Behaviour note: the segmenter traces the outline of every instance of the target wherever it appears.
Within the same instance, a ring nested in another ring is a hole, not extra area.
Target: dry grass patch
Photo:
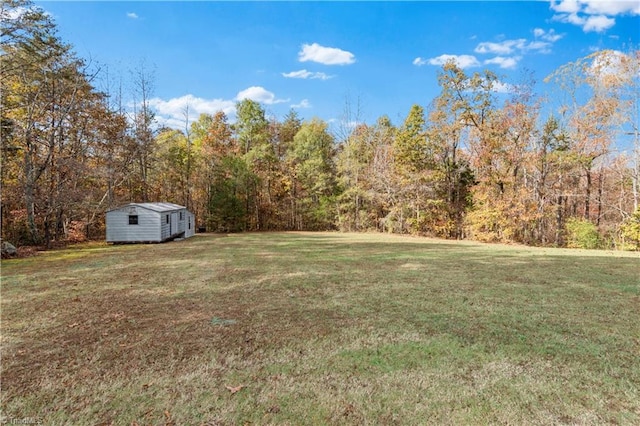
[[[50,252],[33,258],[2,261],[2,413],[7,419],[40,418],[48,424],[487,424],[640,424],[640,313],[640,257],[636,254],[540,249],[460,243],[380,235],[273,233],[224,236],[200,235],[189,240],[159,245],[125,246],[98,245]]]

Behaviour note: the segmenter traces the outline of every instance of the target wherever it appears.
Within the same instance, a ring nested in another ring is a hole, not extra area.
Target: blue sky
[[[223,109],[233,120],[235,102],[245,97],[261,102],[268,114],[280,119],[293,107],[303,119],[318,117],[338,126],[348,101],[352,112],[349,118],[372,122],[385,113],[396,124],[401,124],[413,103],[427,106],[438,93],[437,74],[441,63],[452,57],[469,73],[489,69],[501,76],[506,85],[517,84],[526,69],[533,72],[539,94],[549,90],[543,79],[557,67],[601,49],[628,51],[640,42],[640,1],[561,0],[552,1],[432,2],[64,2],[48,1],[36,3],[52,15],[63,39],[73,45],[78,55],[108,70],[112,85],[116,80],[130,81],[129,71],[144,63],[146,68],[154,70],[152,100],[159,123],[184,128],[184,107],[189,104],[190,117]],[[96,86],[102,89],[107,86],[104,72]],[[125,83],[124,97],[132,98],[129,83]]]

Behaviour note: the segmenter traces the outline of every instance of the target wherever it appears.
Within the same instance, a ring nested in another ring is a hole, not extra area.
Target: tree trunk
[[[563,202],[565,201],[563,196],[559,195],[557,199],[556,210],[556,222],[555,245],[557,246],[561,246],[564,244],[563,237],[563,228],[564,224],[563,211]]]
[[[35,193],[36,181],[34,166],[32,160],[32,156],[35,155],[35,148],[33,144],[30,140],[30,136],[28,133],[26,137],[27,141],[27,151],[24,157],[24,168],[25,176],[24,197],[27,216],[27,223],[30,239],[32,244],[40,244],[40,238],[35,221]]]
[[[590,168],[586,170],[586,177],[587,181],[586,185],[585,202],[584,219],[589,220],[590,218],[590,201],[591,191],[592,179],[591,170]]]
[[[603,169],[601,168],[598,178],[598,183],[597,206],[597,212],[596,225],[599,226],[600,224],[602,213],[602,200],[604,179],[603,176]]]
[[[638,143],[638,131],[636,131],[636,138],[635,155],[634,164],[632,172],[632,186],[633,200],[634,212],[637,211],[640,205],[640,146]]]

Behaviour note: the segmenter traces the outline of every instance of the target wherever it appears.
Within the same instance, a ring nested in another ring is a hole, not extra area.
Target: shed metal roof
[[[179,205],[171,203],[161,202],[154,202],[152,203],[130,203],[119,207],[112,210],[118,210],[130,206],[134,206],[143,208],[157,212],[164,212],[185,209],[186,207]]]

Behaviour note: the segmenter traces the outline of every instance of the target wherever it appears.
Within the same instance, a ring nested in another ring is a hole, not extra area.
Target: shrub
[[[640,206],[631,217],[628,218],[621,224],[620,229],[623,238],[625,242],[631,244],[632,247],[635,246],[635,250],[640,250]]]
[[[567,238],[567,246],[571,248],[592,249],[596,249],[601,247],[602,241],[597,229],[596,225],[588,220],[575,218],[571,218],[566,222]]]

